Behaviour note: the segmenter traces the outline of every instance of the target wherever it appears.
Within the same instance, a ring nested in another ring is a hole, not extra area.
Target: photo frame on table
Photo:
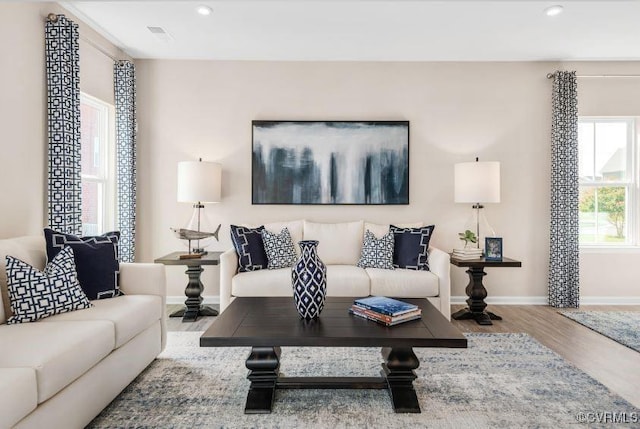
[[[252,125],[252,204],[324,205],[409,205],[409,121],[291,121],[253,120]]]
[[[503,257],[503,239],[500,237],[485,237],[485,260],[490,261],[502,261]]]

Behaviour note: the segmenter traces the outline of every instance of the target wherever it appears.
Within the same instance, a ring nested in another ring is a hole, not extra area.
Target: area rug
[[[560,314],[577,322],[607,337],[636,351],[640,352],[640,312],[628,311],[560,311]]]
[[[264,415],[245,415],[243,411],[249,385],[244,364],[250,348],[198,348],[199,333],[170,332],[166,350],[88,426],[94,428],[237,428],[411,428],[553,428],[573,426],[589,412],[635,412],[639,410],[526,334],[467,334],[469,349],[414,349],[422,364],[416,371],[419,377],[414,383],[422,410],[422,414],[394,414],[387,390],[293,390],[277,391],[273,413]],[[282,348],[281,372],[289,376],[328,375],[379,376],[381,359],[379,349],[367,348]]]

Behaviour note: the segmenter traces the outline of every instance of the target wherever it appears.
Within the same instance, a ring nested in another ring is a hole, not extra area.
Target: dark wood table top
[[[210,251],[205,255],[199,258],[187,259],[180,259],[179,256],[189,253],[185,251],[183,252],[174,252],[159,258],[155,259],[154,262],[166,265],[185,265],[190,266],[213,265],[219,265],[219,258],[222,252],[216,251]]]
[[[450,254],[450,262],[454,265],[460,267],[476,267],[480,268],[497,267],[521,267],[522,265],[521,261],[516,260],[504,257],[499,261],[487,261],[484,257],[480,258],[465,260],[458,259],[454,256]]]
[[[249,346],[264,347],[287,346],[330,346],[371,347],[445,347],[462,348],[467,347],[467,339],[426,299],[400,299],[420,306],[423,318],[389,327],[349,314],[348,310],[354,301],[354,297],[331,297],[326,299],[325,306],[318,320],[308,321],[301,319],[295,307],[293,297],[240,297],[235,299],[204,333],[200,339],[200,345],[206,347],[231,346]]]

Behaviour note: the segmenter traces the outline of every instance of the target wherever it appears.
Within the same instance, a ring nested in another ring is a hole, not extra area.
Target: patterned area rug
[[[347,427],[406,428],[410,427],[431,428],[557,428],[577,425],[577,414],[603,411],[633,413],[639,410],[526,334],[466,334],[469,340],[469,349],[415,349],[422,365],[416,370],[419,377],[414,383],[422,409],[422,414],[395,414],[386,390],[286,390],[277,392],[273,413],[266,415],[244,415],[243,410],[249,385],[244,362],[249,352],[249,348],[198,348],[199,333],[170,332],[166,350],[88,426],[95,428],[151,427],[191,428],[242,427],[277,428],[343,428]],[[329,375],[379,376],[381,359],[379,349],[365,348],[282,348],[281,372],[288,376]]]
[[[636,351],[640,352],[640,312],[626,311],[560,311],[559,313],[607,337]]]

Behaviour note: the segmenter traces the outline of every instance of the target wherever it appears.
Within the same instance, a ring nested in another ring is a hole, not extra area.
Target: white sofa
[[[434,247],[429,247],[428,256],[430,271],[419,271],[403,269],[388,270],[371,268],[363,269],[356,266],[360,256],[364,232],[368,229],[378,237],[388,232],[389,225],[374,224],[362,221],[328,224],[301,220],[295,221],[271,223],[264,225],[267,230],[279,233],[283,227],[287,227],[299,254],[297,243],[301,240],[319,240],[318,255],[327,267],[327,296],[352,296],[357,297],[376,295],[404,298],[428,298],[444,316],[450,319],[450,263],[448,254]],[[230,249],[220,256],[220,303],[222,312],[235,297],[248,296],[252,297],[269,296],[292,296],[291,268],[271,270],[266,269],[249,272],[238,273],[238,260],[236,250]],[[424,226],[421,224],[405,224],[396,226],[411,227]]]
[[[95,307],[57,315],[36,322],[11,325],[6,324],[8,313],[5,255],[12,255],[40,269],[44,268],[46,256],[44,238],[28,236],[10,239],[0,240],[0,334],[0,428],[82,428],[101,412],[164,348],[166,336],[165,315],[166,284],[164,266],[155,264],[120,263],[120,283],[124,296],[92,302]]]

